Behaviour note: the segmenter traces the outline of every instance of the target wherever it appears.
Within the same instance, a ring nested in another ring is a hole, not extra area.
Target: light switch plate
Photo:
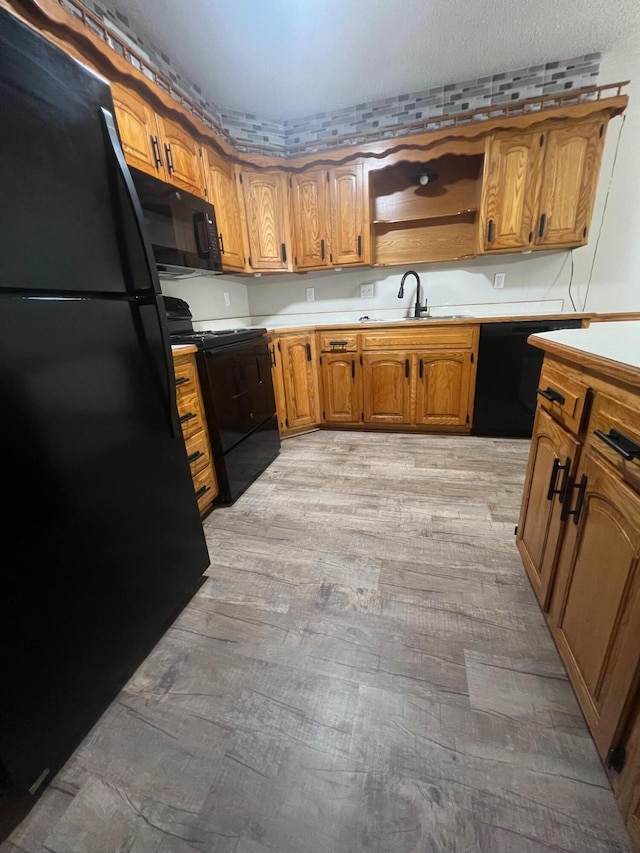
[[[360,298],[374,298],[374,286],[373,282],[368,284],[360,284]]]
[[[502,272],[500,273],[495,273],[493,285],[494,289],[500,289],[504,288],[506,275],[506,274]]]
[[[229,292],[224,291],[224,302],[226,307],[230,307],[230,296]]]
[[[315,298],[314,293],[314,287],[307,287],[306,290],[306,301],[311,302],[313,302]]]

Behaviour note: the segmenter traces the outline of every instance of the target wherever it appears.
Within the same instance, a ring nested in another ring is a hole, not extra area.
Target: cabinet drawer
[[[186,360],[174,361],[174,366],[176,389],[176,395],[178,399],[186,395],[192,395],[197,385],[197,375],[195,365],[192,359]]]
[[[570,369],[545,362],[542,369],[538,386],[538,403],[544,410],[548,412],[567,429],[577,435],[580,430],[588,388]]]
[[[186,450],[191,472],[193,476],[207,466],[210,462],[209,446],[205,432],[202,429],[185,441]]]
[[[201,512],[207,507],[218,494],[217,486],[213,471],[210,465],[193,476],[194,489],[197,499],[198,506]]]
[[[178,415],[185,440],[203,429],[203,423],[199,403],[198,395],[195,393],[188,396],[183,396],[178,399]]]
[[[362,350],[427,348],[473,349],[474,341],[474,326],[445,326],[398,329],[362,332]]]
[[[602,393],[598,393],[595,398],[586,439],[586,445],[592,447],[614,467],[627,483],[640,492],[640,459],[637,454],[640,450],[640,409],[628,406]]]
[[[333,333],[319,333],[320,350],[324,352],[353,352],[358,350],[358,334],[349,332],[348,333],[338,332]]]

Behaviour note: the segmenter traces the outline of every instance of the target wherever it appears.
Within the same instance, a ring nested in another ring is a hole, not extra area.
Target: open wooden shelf
[[[448,213],[445,212],[418,216],[405,217],[393,219],[383,219],[373,220],[373,225],[380,226],[389,226],[416,223],[416,224],[439,220],[456,219],[460,217],[465,217],[470,215],[474,215],[478,212],[478,208],[469,208]]]

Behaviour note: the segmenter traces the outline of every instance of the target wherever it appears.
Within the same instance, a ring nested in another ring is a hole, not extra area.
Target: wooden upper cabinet
[[[122,145],[128,165],[138,169],[161,180],[167,180],[164,165],[164,158],[161,154],[156,115],[152,108],[135,92],[117,83],[111,83],[111,89],[115,111],[115,115]]]
[[[536,414],[525,486],[516,542],[531,583],[542,608],[546,610],[552,586],[559,547],[562,526],[561,515],[564,498],[570,478],[574,474],[580,449],[579,443],[543,409],[539,408]]]
[[[565,512],[570,511],[560,555],[550,613],[550,625],[600,754],[604,759],[613,743],[629,704],[632,689],[637,680],[640,658],[640,495],[621,480],[616,472],[587,449],[565,501]]]
[[[544,166],[535,239],[535,243],[540,246],[551,247],[557,245],[580,245],[586,243],[592,214],[605,135],[605,121],[585,122],[551,130],[546,134]]]
[[[281,359],[284,393],[286,400],[286,428],[293,429],[316,425],[319,421],[319,397],[317,383],[315,334],[304,334],[302,335],[285,335],[278,340]]]
[[[471,373],[471,352],[439,352],[417,354],[417,369],[416,424],[427,425],[466,426],[469,422],[469,408]]]
[[[365,423],[411,424],[411,380],[412,358],[411,353],[399,352],[386,352],[378,353],[366,352],[362,354],[363,364],[363,410]]]
[[[316,169],[292,176],[291,181],[294,232],[295,238],[295,253],[294,262],[296,269],[315,269],[330,266],[328,194],[328,172],[323,169]]]
[[[160,116],[135,92],[114,82],[111,88],[118,128],[127,163],[131,166],[198,196],[204,197],[204,177],[200,147],[190,135],[174,122]]]
[[[498,132],[493,135],[488,142],[486,151],[480,222],[481,231],[480,244],[483,251],[506,251],[527,248],[533,243],[537,205],[544,152],[544,133],[515,134],[510,132]]]
[[[362,413],[362,371],[357,353],[347,353],[326,353],[322,355],[321,370],[323,394],[323,420],[328,423],[356,423],[361,421]]]
[[[329,174],[331,209],[331,263],[336,266],[365,263],[363,240],[364,232],[364,184],[362,164],[356,163],[330,169]]]
[[[196,141],[176,123],[164,117],[157,116],[158,126],[162,148],[162,153],[169,182],[197,196],[204,197],[204,180],[201,149]]]
[[[287,206],[287,186],[285,174],[275,171],[253,171],[241,170],[239,174],[245,214],[249,253],[249,265],[252,271],[291,270],[291,260]]]
[[[205,149],[205,163],[207,196],[214,206],[221,250],[223,267],[232,270],[244,271],[246,254],[244,244],[239,202],[233,166],[224,162],[216,153],[209,149]]]

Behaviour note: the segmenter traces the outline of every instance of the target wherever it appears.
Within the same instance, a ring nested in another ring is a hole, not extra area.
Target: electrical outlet
[[[229,292],[224,291],[224,302],[226,307],[230,307],[230,296]]]
[[[495,273],[493,285],[494,289],[500,289],[504,288],[505,282],[506,274],[501,272],[502,273]]]
[[[314,293],[314,287],[307,287],[306,290],[306,301],[311,302],[313,302],[315,298]]]
[[[373,282],[368,284],[360,284],[360,298],[374,298],[374,286]]]

